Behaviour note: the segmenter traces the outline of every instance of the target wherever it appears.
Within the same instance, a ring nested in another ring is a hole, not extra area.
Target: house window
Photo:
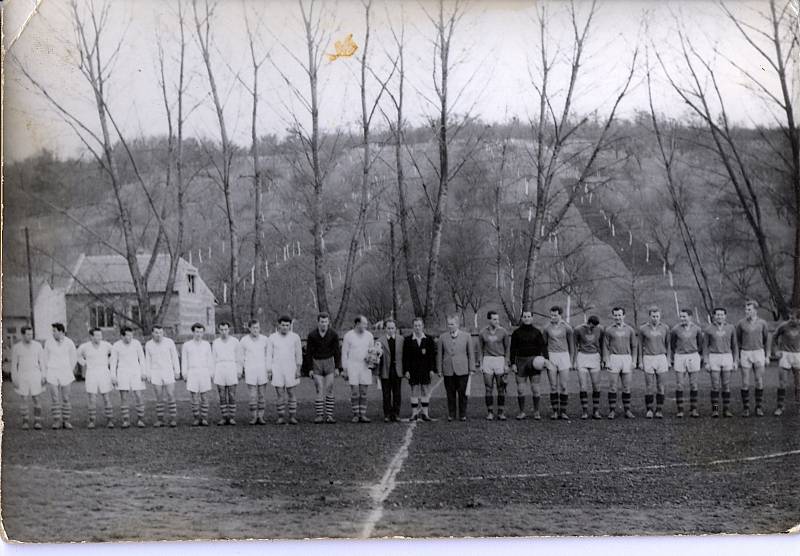
[[[15,327],[7,327],[6,329],[6,333],[10,335],[12,335],[16,334],[17,330],[17,328]]]
[[[110,328],[114,326],[114,315],[113,310],[109,307],[101,305],[97,305],[90,308],[90,327],[92,328],[96,327],[101,328]]]
[[[211,307],[206,307],[206,327],[210,327],[212,323],[211,321],[212,309]]]
[[[188,274],[187,276],[188,284],[188,292],[191,293],[196,293],[196,276],[192,274]]]

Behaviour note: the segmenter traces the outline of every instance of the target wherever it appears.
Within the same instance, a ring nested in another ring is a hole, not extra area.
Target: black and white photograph
[[[174,541],[353,539],[352,551],[378,540],[463,539],[459,553],[492,551],[478,539],[550,540],[545,550],[562,552],[552,537],[597,540],[709,536],[733,546],[737,535],[765,535],[787,552],[799,548],[800,507],[800,3],[792,0],[8,0],[3,3],[2,374],[0,513],[4,543],[102,543]]]

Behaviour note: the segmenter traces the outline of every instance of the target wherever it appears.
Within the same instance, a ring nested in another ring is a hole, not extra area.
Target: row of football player
[[[532,313],[523,312],[521,326],[511,335],[500,325],[496,311],[487,313],[488,325],[478,334],[489,419],[505,419],[504,404],[508,370],[516,375],[520,419],[525,419],[525,390],[530,385],[534,418],[539,418],[539,388],[542,371],[546,369],[550,385],[551,418],[567,418],[569,370],[578,370],[583,418],[599,418],[600,368],[610,371],[609,418],[615,418],[618,381],[622,387],[623,414],[630,419],[630,375],[633,368],[645,370],[647,417],[662,417],[666,371],[673,368],[677,374],[676,400],[679,417],[683,416],[683,383],[688,374],[690,386],[690,415],[697,416],[697,373],[703,366],[712,373],[712,416],[718,416],[721,397],[724,416],[730,416],[730,373],[737,367],[741,368],[744,415],[749,415],[749,385],[751,374],[756,378],[756,414],[762,415],[763,374],[770,341],[765,322],[757,317],[757,303],[747,302],[747,316],[735,328],[727,323],[725,309],[715,309],[714,322],[703,331],[691,321],[690,311],[681,311],[681,323],[671,329],[660,322],[660,310],[651,307],[648,322],[637,332],[624,323],[624,308],[613,309],[614,323],[604,330],[595,316],[574,330],[563,320],[560,307],[551,307],[549,322],[540,330],[532,325]],[[59,323],[53,325],[54,337],[41,348],[27,327],[12,356],[12,378],[18,393],[34,401],[34,428],[41,428],[41,408],[38,397],[46,383],[52,399],[53,428],[70,428],[69,384],[76,359],[86,370],[86,387],[89,394],[89,426],[94,428],[96,395],[102,395],[109,426],[113,424],[109,393],[114,386],[121,394],[123,427],[130,426],[128,394],[136,400],[137,426],[144,426],[144,405],[141,393],[146,382],[152,383],[156,396],[156,426],[177,424],[173,382],[183,374],[191,395],[194,425],[208,425],[208,394],[215,383],[220,395],[221,424],[234,423],[236,385],[243,376],[248,387],[251,424],[264,423],[265,387],[269,381],[277,388],[279,423],[297,423],[294,388],[299,382],[302,356],[299,337],[291,331],[291,318],[280,317],[278,330],[268,338],[261,335],[259,322],[249,322],[250,333],[237,341],[226,322],[219,325],[220,336],[210,345],[202,339],[204,326],[193,325],[193,339],[183,345],[182,370],[174,344],[158,326],[143,350],[128,328],[122,328],[122,339],[110,346],[97,328],[91,331],[91,339],[76,350]],[[376,371],[382,383],[385,421],[399,419],[401,380],[407,378],[412,388],[412,418],[428,419],[430,375],[442,373],[448,396],[448,419],[466,419],[466,378],[476,367],[470,335],[459,332],[457,317],[448,318],[448,330],[436,343],[425,334],[423,319],[414,319],[414,332],[405,338],[398,335],[394,321],[386,321],[386,334],[376,341],[369,332],[366,317],[359,316],[339,347],[339,336],[331,329],[328,314],[319,314],[317,327],[308,335],[308,353],[317,390],[315,422],[333,422],[333,379],[341,371],[350,384],[353,421],[366,421],[366,391]],[[796,313],[776,330],[772,346],[781,350],[780,369],[800,371],[800,322]],[[781,372],[776,415],[783,411],[787,373]],[[29,426],[27,398],[23,404],[23,427]],[[592,406],[588,405],[588,391],[591,386]]]
[[[679,323],[671,327],[662,322],[659,307],[650,307],[648,321],[637,330],[626,324],[624,307],[615,307],[612,311],[612,324],[601,328],[598,317],[590,316],[585,324],[573,328],[563,320],[560,306],[551,307],[549,320],[540,331],[532,326],[531,313],[523,313],[522,324],[511,336],[507,344],[498,343],[506,332],[494,324],[482,330],[480,343],[485,354],[497,356],[495,376],[503,377],[502,356],[504,348],[512,369],[517,371],[518,393],[521,377],[531,376],[534,406],[534,418],[538,417],[538,384],[542,371],[546,370],[550,389],[551,419],[567,419],[569,372],[575,370],[579,377],[582,418],[600,418],[600,370],[607,369],[610,379],[608,389],[609,419],[617,416],[617,390],[621,389],[622,413],[627,418],[635,417],[630,409],[632,370],[644,370],[646,385],[645,401],[647,418],[663,418],[667,371],[675,371],[676,417],[684,417],[684,384],[689,383],[689,415],[698,418],[699,372],[703,368],[710,373],[711,385],[710,396],[712,417],[731,417],[731,379],[734,371],[739,370],[743,417],[750,416],[750,385],[755,384],[755,415],[763,416],[763,395],[767,353],[780,361],[775,416],[783,413],[789,375],[794,372],[796,400],[800,397],[800,314],[796,311],[770,335],[766,322],[757,315],[758,303],[749,299],[745,304],[745,317],[735,325],[727,323],[727,309],[714,308],[712,322],[704,328],[692,321],[692,312],[686,309],[679,311]],[[487,419],[503,418],[504,380],[490,381],[491,375],[486,374]],[[533,359],[519,362],[520,338],[515,338],[525,329],[524,356],[534,355]],[[525,418],[524,397],[520,397],[518,418]],[[493,406],[494,381],[499,398],[495,415]],[[497,322],[497,315],[492,310],[486,317]],[[520,365],[530,366],[523,372],[519,372]],[[484,364],[484,373],[493,367]],[[589,391],[593,401],[589,405]]]

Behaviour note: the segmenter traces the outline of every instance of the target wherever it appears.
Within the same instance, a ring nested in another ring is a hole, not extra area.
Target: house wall
[[[180,323],[177,336],[182,339],[191,336],[191,326],[197,322],[204,325],[207,335],[214,335],[216,328],[214,295],[202,280],[197,273],[182,269],[181,275],[176,285],[178,292],[180,311],[179,319]],[[189,293],[189,285],[188,274],[195,274],[195,293]]]
[[[25,317],[4,315],[2,320],[3,336],[3,359],[10,359],[10,350],[12,345],[21,338],[20,331],[21,327],[29,324],[29,318]]]
[[[52,289],[48,284],[44,284],[39,290],[34,302],[34,316],[36,324],[35,334],[35,338],[43,341],[52,337],[52,329],[51,324],[55,322],[61,322],[66,324],[67,317],[66,302],[64,291],[59,289]]]
[[[66,298],[66,319],[67,335],[77,343],[84,341],[88,336],[88,330],[90,326],[90,308],[97,303],[96,297],[86,294],[68,294]],[[171,337],[175,337],[179,323],[179,295],[173,294],[168,312],[163,322],[166,334]],[[136,297],[132,294],[104,296],[108,304],[119,310],[125,310],[136,303]],[[115,316],[114,326],[109,328],[102,328],[104,337],[107,341],[114,341],[119,338],[119,327],[126,323]],[[155,294],[151,296],[151,304],[160,304],[163,296]],[[141,337],[141,331],[134,331],[135,335]]]

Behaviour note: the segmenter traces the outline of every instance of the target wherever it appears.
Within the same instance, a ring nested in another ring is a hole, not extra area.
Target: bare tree
[[[696,236],[691,227],[686,214],[686,203],[681,194],[681,189],[675,170],[675,159],[676,151],[675,144],[678,139],[674,131],[670,133],[669,127],[665,130],[659,122],[653,103],[651,72],[649,66],[646,75],[648,94],[648,99],[653,133],[656,139],[660,161],[664,171],[665,186],[669,196],[670,205],[675,216],[675,220],[688,261],[690,269],[707,315],[711,316],[715,307],[713,294],[709,283],[709,279],[704,262],[699,253]]]
[[[435,314],[442,242],[448,210],[448,196],[451,185],[465,165],[479,149],[484,139],[484,133],[472,134],[465,139],[457,159],[453,157],[455,145],[462,131],[467,130],[474,119],[472,115],[474,104],[459,118],[454,113],[454,108],[473,80],[475,72],[458,91],[451,91],[451,75],[456,66],[463,61],[456,58],[453,46],[454,35],[466,12],[466,3],[462,0],[452,1],[445,11],[445,0],[439,0],[438,9],[434,15],[425,10],[426,15],[434,30],[432,79],[435,97],[432,101],[437,114],[430,121],[436,132],[437,157],[433,160],[425,154],[426,160],[435,177],[435,192],[430,193],[423,170],[411,151],[411,160],[420,178],[427,202],[432,214],[431,233],[429,242],[424,304],[421,315],[427,317]]]
[[[210,4],[208,0],[204,0],[198,12],[198,0],[193,0],[192,6],[197,40],[204,63],[218,123],[221,147],[221,160],[218,164],[212,155],[210,159],[214,167],[216,180],[223,193],[225,213],[229,235],[229,269],[231,320],[234,330],[240,329],[240,320],[238,314],[238,285],[240,280],[239,259],[239,234],[232,192],[232,174],[231,170],[234,153],[234,147],[229,138],[222,100],[219,94],[211,59],[212,40],[211,25],[216,4]]]
[[[400,247],[403,257],[406,278],[413,309],[415,315],[423,315],[423,308],[415,277],[417,273],[410,236],[408,207],[403,150],[405,143],[404,128],[405,130],[404,111],[405,79],[405,20],[402,19],[399,32],[392,28],[392,33],[397,50],[397,89],[395,93],[387,89],[387,94],[393,103],[395,110],[392,118],[385,114],[394,143],[396,186],[397,184],[397,219],[400,225]]]
[[[177,0],[178,42],[178,70],[174,106],[170,100],[164,50],[161,37],[157,37],[158,51],[159,80],[168,126],[168,159],[165,178],[165,189],[169,190],[174,187],[177,199],[177,231],[174,243],[174,252],[177,256],[170,257],[170,265],[165,289],[167,293],[174,291],[178,262],[183,253],[185,228],[185,196],[190,180],[184,174],[183,137],[184,124],[191,109],[187,110],[184,105],[184,97],[187,85],[185,75],[186,44],[185,17],[183,1]],[[168,311],[171,295],[165,295],[155,317],[155,323],[162,323]],[[165,234],[159,234],[156,244],[165,238]],[[174,183],[172,176],[173,164],[175,168]],[[166,204],[162,216],[166,218]],[[173,109],[176,115],[173,122]]]
[[[267,283],[264,278],[266,263],[266,258],[264,244],[264,228],[263,199],[265,183],[269,181],[269,174],[262,169],[258,132],[259,80],[259,74],[262,66],[270,54],[269,50],[264,55],[257,53],[256,40],[258,28],[254,32],[251,25],[246,5],[244,18],[247,35],[252,74],[252,83],[248,84],[240,78],[240,82],[250,95],[252,99],[251,122],[251,139],[252,181],[254,197],[254,259],[253,276],[249,310],[251,319],[257,318],[261,302],[262,288],[265,298],[267,294]]]
[[[795,119],[792,65],[796,63],[797,54],[800,47],[793,2],[789,0],[769,0],[766,12],[758,12],[761,17],[760,25],[740,17],[724,3],[719,4],[723,14],[758,57],[764,72],[756,75],[722,52],[717,53],[743,75],[754,95],[766,101],[781,132],[778,142],[773,141],[762,126],[758,128],[762,139],[782,168],[793,193],[794,201],[793,259],[791,300],[783,293],[772,245],[775,238],[771,236],[764,215],[758,174],[748,156],[747,147],[729,118],[726,100],[719,83],[717,70],[709,58],[698,51],[682,30],[678,32],[682,65],[680,72],[688,78],[686,84],[678,80],[674,70],[669,69],[660,52],[656,54],[672,88],[689,108],[700,118],[709,134],[712,148],[719,160],[739,202],[739,208],[753,235],[761,263],[761,274],[774,307],[781,318],[788,315],[790,305],[800,305],[800,134]],[[780,90],[776,92],[768,80],[776,80]]]
[[[293,96],[300,104],[310,120],[310,130],[294,110],[287,110],[291,123],[291,139],[296,151],[289,161],[299,185],[310,190],[310,195],[304,195],[312,225],[314,269],[314,295],[318,311],[330,312],[326,287],[326,270],[327,256],[325,248],[325,235],[327,224],[324,192],[325,183],[337,152],[339,133],[334,136],[332,146],[326,145],[326,139],[319,129],[320,104],[319,99],[319,72],[325,56],[324,50],[330,42],[330,34],[323,29],[324,14],[319,0],[297,0],[304,32],[303,36],[306,56],[302,57],[286,44],[281,44],[282,49],[302,70],[308,80],[308,93],[304,92],[301,87],[293,83],[289,76],[270,58],[275,69],[289,88]]]
[[[168,107],[167,117],[172,148],[167,165],[167,178],[163,185],[160,202],[158,191],[148,184],[134,154],[134,149],[116,120],[109,104],[109,89],[118,56],[125,43],[125,32],[109,44],[110,2],[84,7],[74,0],[68,4],[74,35],[74,47],[78,57],[76,64],[81,76],[90,89],[97,117],[96,121],[84,120],[62,100],[55,88],[48,87],[29,70],[24,63],[12,56],[21,73],[36,92],[44,98],[62,121],[66,123],[99,166],[109,182],[115,202],[123,246],[119,248],[109,239],[73,217],[69,219],[111,251],[124,257],[129,268],[138,306],[138,319],[133,319],[145,334],[149,334],[154,323],[162,321],[168,309],[172,289],[167,289],[154,314],[151,310],[151,299],[148,283],[161,249],[165,249],[170,259],[167,284],[174,285],[182,243],[181,217],[184,207],[183,195],[178,195],[177,208],[179,219],[177,238],[171,237],[166,220],[170,205],[171,169],[173,163],[180,175],[175,178],[179,184],[183,183],[180,140],[186,115],[182,110],[184,92],[183,71],[185,47],[182,10],[179,3],[180,47],[179,66],[179,83],[177,89],[178,116],[174,122]],[[150,220],[156,221],[158,228],[153,237],[152,249],[146,259],[140,260],[140,249],[148,234],[146,225],[138,229],[133,214],[133,209],[124,192],[125,185],[119,167],[117,146],[128,163],[138,189],[143,195]],[[51,204],[53,209],[69,217],[68,211]],[[165,106],[169,106],[168,93],[162,86]]]
[[[361,139],[362,157],[361,180],[356,220],[351,237],[346,260],[343,284],[340,302],[333,323],[334,328],[340,328],[346,318],[352,291],[353,276],[356,269],[356,259],[365,228],[370,199],[370,192],[372,169],[376,158],[371,151],[371,127],[373,118],[388,82],[391,78],[392,74],[383,79],[378,79],[379,91],[370,102],[367,97],[368,55],[370,43],[371,25],[370,17],[372,6],[372,0],[366,0],[361,2],[364,8],[365,24],[364,37],[360,60]]]
[[[639,49],[634,51],[628,72],[609,112],[602,123],[595,139],[585,147],[575,147],[573,139],[589,120],[586,116],[576,122],[572,112],[575,92],[587,40],[593,19],[597,12],[597,1],[592,1],[584,22],[580,22],[574,0],[568,8],[572,32],[572,38],[569,79],[563,93],[563,99],[558,99],[559,89],[551,82],[559,52],[551,53],[548,43],[548,29],[550,17],[547,4],[537,8],[537,17],[539,38],[538,51],[540,62],[538,81],[532,77],[532,84],[538,97],[538,118],[531,123],[534,139],[533,163],[535,168],[535,200],[531,210],[526,266],[522,296],[522,310],[532,310],[538,258],[543,244],[555,231],[579,194],[588,187],[588,178],[604,169],[597,165],[599,155],[611,142],[610,133],[619,105],[627,93],[633,77]],[[557,187],[557,178],[566,168],[573,168],[577,178],[567,181],[563,191]],[[559,115],[554,108],[559,100],[563,105]]]

